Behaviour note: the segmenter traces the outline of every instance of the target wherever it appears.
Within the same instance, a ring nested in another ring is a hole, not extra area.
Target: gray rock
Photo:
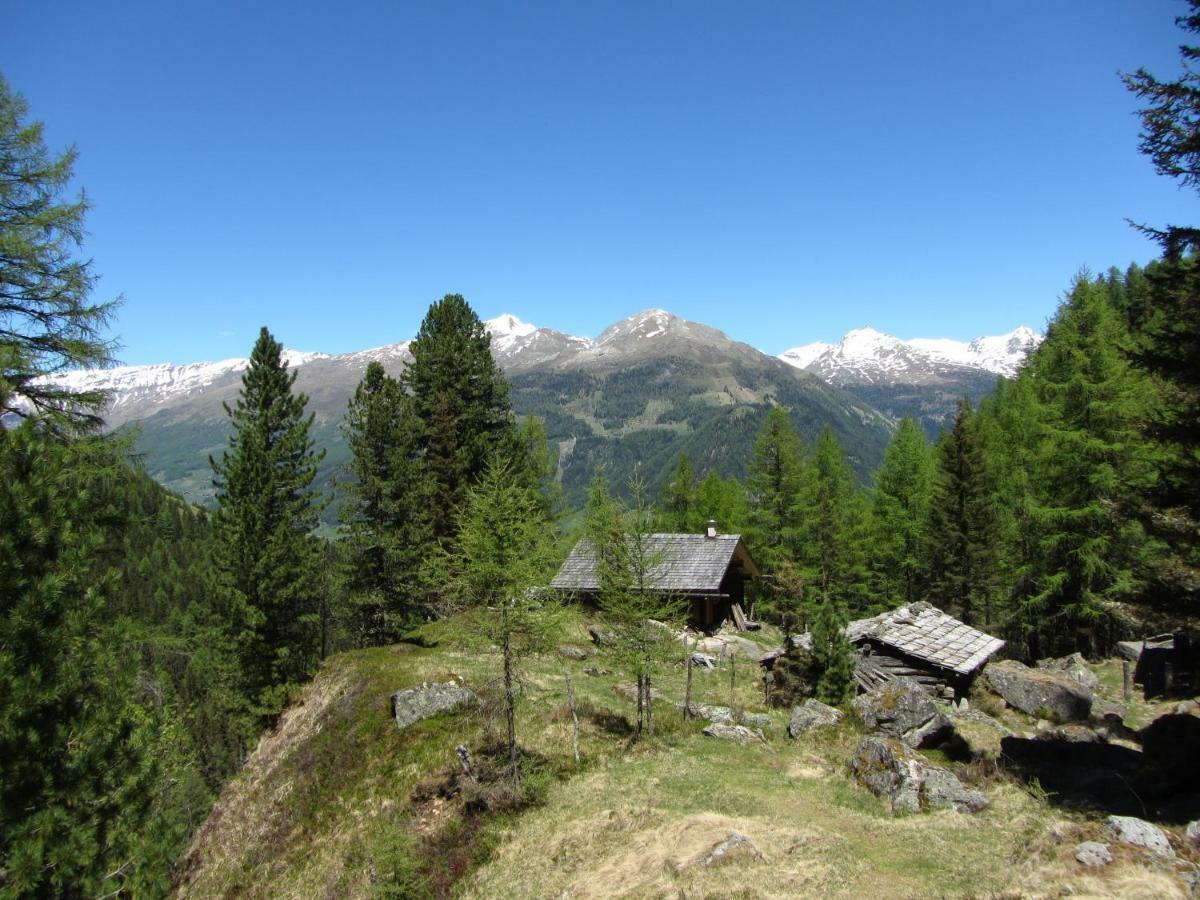
[[[1053,740],[1068,743],[1106,743],[1105,739],[1096,731],[1081,724],[1069,724],[1057,726],[1051,725],[1044,730],[1039,727],[1039,738],[1047,740]]]
[[[750,640],[734,634],[718,634],[700,640],[693,644],[695,650],[706,654],[710,654],[722,659],[736,656],[745,659],[757,661],[763,653],[757,644]]]
[[[714,723],[705,728],[702,733],[708,736],[720,739],[736,741],[740,743],[766,743],[761,731],[753,730],[744,726],[719,723]]]
[[[1099,680],[1080,653],[1074,653],[1067,657],[1044,659],[1036,662],[1037,669],[1062,675],[1091,692],[1095,692],[1099,686]]]
[[[1134,817],[1111,815],[1104,820],[1107,830],[1118,840],[1124,843],[1145,848],[1161,856],[1171,858],[1175,856],[1165,833],[1155,825]]]
[[[1195,820],[1187,824],[1185,833],[1186,839],[1193,848],[1200,849],[1200,820]]]
[[[1113,858],[1108,845],[1094,841],[1085,841],[1076,846],[1074,855],[1077,861],[1088,867],[1102,867],[1111,863]]]
[[[772,722],[768,715],[742,711],[741,715],[735,714],[729,707],[694,702],[690,704],[690,709],[693,716],[704,719],[710,722],[729,725],[736,724],[742,724],[758,728],[768,728]],[[682,712],[684,708],[683,702],[676,702],[675,707]]]
[[[698,652],[693,652],[690,656],[694,668],[699,668],[707,670],[711,670],[715,669],[717,665],[717,661],[715,657],[710,655]]]
[[[809,697],[793,709],[788,728],[789,735],[794,739],[817,728],[835,725],[844,717],[844,712]]]
[[[401,731],[417,722],[437,714],[453,711],[467,705],[478,702],[476,697],[471,691],[452,681],[444,683],[424,683],[418,687],[398,692],[391,696],[392,715]]]
[[[728,837],[717,844],[701,859],[699,864],[704,867],[710,867],[739,859],[752,859],[760,862],[763,858],[761,853],[749,838],[739,832],[733,832]]]
[[[915,682],[905,679],[900,679],[872,690],[856,698],[852,703],[865,725],[870,729],[899,738],[913,748],[933,746],[948,737],[951,731],[950,722],[935,699]]]
[[[900,740],[871,735],[861,741],[848,761],[850,775],[873,793],[888,800],[894,812],[916,812],[934,809],[950,808],[963,812],[976,812],[986,807],[989,801],[982,792],[965,788],[952,772],[926,763]]]
[[[588,659],[589,655],[586,650],[577,646],[565,644],[559,647],[559,653],[565,658],[581,661]]]
[[[1011,659],[988,664],[984,671],[987,682],[1009,705],[1031,716],[1049,715],[1059,722],[1080,722],[1088,719],[1093,698],[1091,691],[1060,673],[1030,668]]]

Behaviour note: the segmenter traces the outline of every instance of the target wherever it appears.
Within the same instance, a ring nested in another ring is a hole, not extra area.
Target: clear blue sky
[[[1076,271],[1151,259],[1156,250],[1124,221],[1196,223],[1195,196],[1156,174],[1137,150],[1136,104],[1116,74],[1143,64],[1163,77],[1179,72],[1177,0],[1080,0],[1076,2],[515,2],[9,2],[0,39],[0,69],[46,127],[50,146],[78,145],[77,179],[94,202],[86,248],[102,278],[97,296],[126,295],[117,326],[125,362],[189,361],[244,355],[264,322],[290,347],[340,353],[411,337],[431,299],[462,292],[484,318],[507,310],[536,323],[587,336],[644,307],[660,306],[773,352],[868,324],[899,335],[967,338],[1045,322]]]

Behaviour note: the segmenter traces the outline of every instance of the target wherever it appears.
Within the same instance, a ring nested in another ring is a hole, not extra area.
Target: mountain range
[[[853,330],[838,344],[809,344],[772,357],[713,328],[651,308],[615,323],[593,340],[535,326],[507,313],[486,322],[495,358],[510,380],[514,410],[521,415],[538,415],[559,452],[559,475],[569,502],[579,499],[596,466],[603,466],[618,483],[638,465],[652,490],[667,476],[679,452],[687,452],[700,470],[715,469],[723,475],[743,475],[758,424],[771,405],[782,404],[809,442],[824,425],[832,426],[860,477],[866,478],[879,462],[896,418],[914,413],[931,433],[946,419],[959,395],[982,396],[993,388],[998,375],[1011,375],[1039,337],[1028,328],[967,343],[942,340],[902,340],[868,329]],[[167,486],[198,502],[212,498],[209,455],[221,453],[229,434],[223,404],[236,398],[246,358],[214,362],[133,366],[61,373],[52,378],[71,387],[105,388],[113,396],[106,418],[110,428],[136,427],[136,447],[147,470]],[[318,480],[328,487],[348,454],[339,426],[348,399],[370,360],[396,375],[411,359],[408,340],[371,349],[340,355],[288,350],[285,356],[315,416],[314,438],[328,452]]]

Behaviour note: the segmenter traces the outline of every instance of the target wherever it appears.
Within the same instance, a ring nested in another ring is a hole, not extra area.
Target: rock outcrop
[[[392,715],[400,729],[405,729],[419,721],[440,713],[449,712],[477,702],[476,695],[454,681],[443,683],[424,683],[418,687],[398,692],[391,696]]]
[[[1032,669],[1012,659],[988,664],[983,674],[991,688],[1011,706],[1031,716],[1051,718],[1060,723],[1087,721],[1093,698],[1091,691],[1062,674],[1040,669]]]
[[[1036,665],[1037,669],[1061,675],[1074,682],[1090,692],[1095,692],[1099,686],[1099,680],[1081,654],[1077,652],[1068,656],[1060,658],[1050,658],[1037,661]]]
[[[1111,815],[1105,819],[1105,826],[1115,839],[1123,843],[1147,849],[1160,856],[1171,858],[1176,856],[1165,833],[1155,825],[1135,817]]]
[[[817,728],[836,725],[844,716],[844,712],[809,697],[793,709],[788,728],[789,737],[797,738]]]
[[[719,723],[714,723],[703,729],[704,735],[720,739],[735,741],[741,743],[765,743],[765,739],[761,731],[754,730],[741,725],[735,725]]]
[[[916,812],[937,809],[954,809],[961,812],[976,812],[986,807],[989,801],[982,792],[966,788],[952,772],[927,763],[900,740],[870,735],[861,741],[848,761],[850,775],[877,796],[887,799],[895,812]]]
[[[951,723],[935,699],[915,682],[901,679],[878,687],[856,698],[852,703],[867,728],[901,739],[911,748],[934,746],[951,734]]]

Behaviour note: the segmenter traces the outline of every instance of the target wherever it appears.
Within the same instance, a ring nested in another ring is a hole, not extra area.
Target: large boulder
[[[702,639],[691,644],[692,649],[721,659],[733,657],[757,661],[762,654],[761,648],[752,641],[734,634],[718,634]]]
[[[1164,857],[1175,857],[1174,852],[1165,833],[1155,825],[1135,817],[1111,815],[1105,819],[1105,826],[1115,839],[1123,843],[1144,848]]]
[[[726,740],[730,740],[740,743],[765,743],[765,739],[761,731],[750,729],[745,726],[720,723],[714,723],[703,729],[702,733],[707,736]]]
[[[1061,673],[1031,668],[1011,659],[988,664],[984,671],[985,678],[992,689],[1011,706],[1029,715],[1041,718],[1050,718],[1060,723],[1087,721],[1093,698],[1092,692]]]
[[[444,683],[424,683],[418,687],[397,692],[391,696],[392,715],[401,730],[434,715],[452,711],[477,702],[476,695],[454,681]]]
[[[986,807],[989,801],[982,792],[964,787],[955,775],[948,770],[928,764],[900,740],[871,735],[861,741],[848,761],[848,768],[852,777],[877,796],[887,799],[895,812],[917,812],[938,809],[954,809],[961,812],[976,812]]]
[[[691,702],[690,707],[690,712],[692,716],[706,720],[712,723],[727,724],[742,724],[758,728],[768,728],[771,724],[771,718],[766,714],[747,712],[736,713],[728,707],[710,704]],[[680,712],[684,711],[685,706],[684,702],[678,702],[674,705]]]
[[[905,679],[899,679],[862,694],[853,701],[854,708],[868,729],[899,738],[912,748],[934,746],[951,734],[951,723],[935,699],[916,682]]]
[[[817,728],[835,725],[843,718],[844,713],[837,709],[812,698],[808,698],[793,709],[788,728],[789,735],[793,738],[799,737]]]
[[[1072,681],[1091,692],[1095,692],[1099,686],[1099,680],[1081,654],[1077,652],[1065,657],[1043,659],[1036,662],[1037,669],[1061,675]]]

